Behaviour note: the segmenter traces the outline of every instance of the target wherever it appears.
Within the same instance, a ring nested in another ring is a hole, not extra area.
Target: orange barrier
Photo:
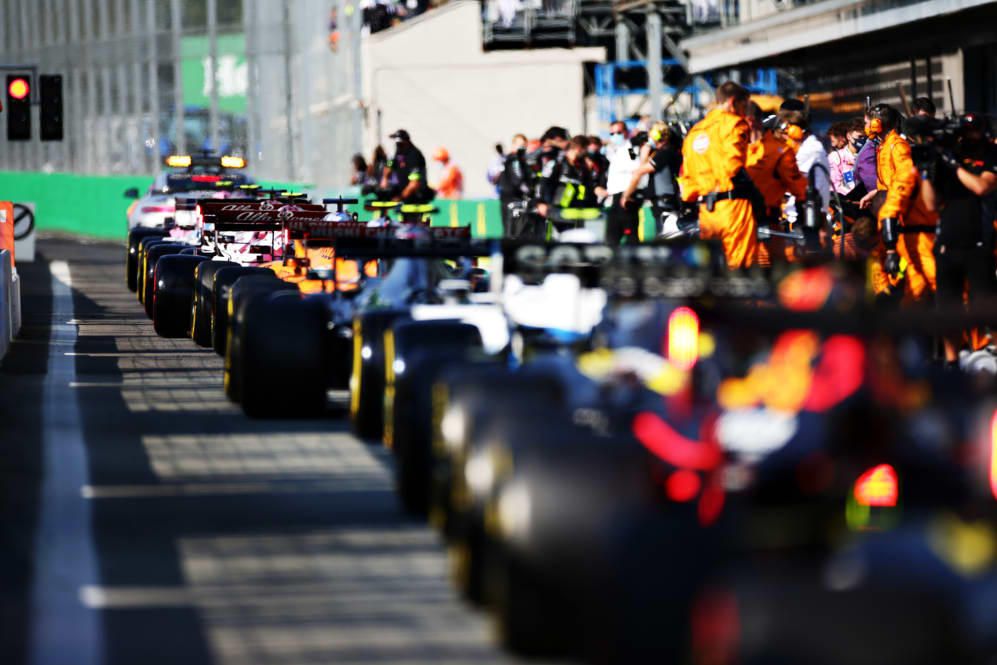
[[[13,203],[8,201],[0,201],[0,251],[6,249],[10,251],[11,255],[12,267],[14,264],[14,228]]]

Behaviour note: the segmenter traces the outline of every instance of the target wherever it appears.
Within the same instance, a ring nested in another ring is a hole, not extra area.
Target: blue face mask
[[[861,150],[867,141],[867,137],[862,136],[853,141],[854,147],[855,145],[856,150]]]
[[[610,135],[610,142],[614,145],[622,145],[626,139],[622,133],[615,133]]]

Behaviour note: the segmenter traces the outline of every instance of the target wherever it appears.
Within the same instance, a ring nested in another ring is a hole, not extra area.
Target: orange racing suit
[[[715,108],[690,130],[683,144],[683,165],[678,179],[684,201],[693,202],[705,198],[713,192],[727,197],[732,196],[734,185],[732,179],[746,166],[749,129],[745,120],[740,116],[720,108]],[[757,231],[750,200],[743,198],[718,198],[712,213],[704,203],[699,210],[700,235],[704,239],[719,238],[722,242],[728,265],[732,269],[750,266],[755,263],[757,248]]]
[[[746,168],[748,174],[764,198],[770,216],[778,216],[785,194],[789,193],[798,200],[805,200],[807,181],[799,170],[794,149],[767,129],[760,140],[750,144],[747,151]],[[794,257],[791,247],[787,246],[783,238],[776,237],[758,246],[758,259],[760,265],[770,265],[772,257],[784,257],[792,261]]]
[[[901,232],[905,226],[935,226],[939,213],[929,211],[917,194],[920,181],[920,175],[912,160],[910,147],[906,140],[895,131],[891,131],[884,140],[877,153],[877,169],[880,189],[886,190],[886,199],[878,214],[881,229],[883,220],[889,218],[899,218]],[[928,232],[906,233],[900,232],[897,244],[897,250],[901,258],[908,264],[906,272],[907,295],[915,301],[924,300],[927,289],[936,290],[936,268],[933,254],[934,234]]]

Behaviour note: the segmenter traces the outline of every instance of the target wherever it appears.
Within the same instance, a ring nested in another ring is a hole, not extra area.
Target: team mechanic
[[[747,114],[752,140],[748,147],[746,171],[761,193],[765,204],[764,219],[757,222],[767,224],[773,229],[779,230],[779,220],[782,215],[781,207],[786,193],[792,195],[796,201],[805,201],[807,180],[799,170],[795,150],[785,139],[764,126],[762,120],[762,109],[753,102],[749,102]],[[767,243],[759,244],[758,257],[760,265],[768,265],[774,260],[793,259],[791,248],[780,238],[774,238]]]
[[[918,302],[929,299],[936,289],[936,265],[933,251],[935,236],[933,230],[939,215],[929,209],[923,197],[919,195],[920,172],[913,162],[910,145],[898,131],[900,115],[886,104],[879,104],[870,111],[869,133],[871,137],[883,138],[877,155],[878,189],[886,192],[885,200],[878,213],[879,226],[886,252],[883,259],[883,268],[888,275],[895,276],[905,272],[905,298]],[[910,227],[932,228],[932,231],[909,232]]]
[[[434,192],[428,187],[426,179],[426,161],[421,151],[413,145],[407,130],[399,129],[388,137],[395,139],[396,151],[394,157],[387,163],[380,185],[381,190],[388,193],[392,200],[401,201],[405,203],[429,203],[433,198]]]
[[[758,245],[756,223],[753,207],[760,211],[764,209],[764,199],[746,172],[749,127],[744,117],[749,99],[749,92],[737,83],[729,81],[716,88],[716,107],[691,129],[683,144],[683,163],[679,181],[683,202],[699,204],[700,236],[705,239],[720,238],[728,265],[732,269],[747,267],[755,264]]]

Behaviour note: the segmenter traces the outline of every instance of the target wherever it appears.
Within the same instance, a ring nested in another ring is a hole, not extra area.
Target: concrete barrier
[[[16,267],[12,267],[11,294],[10,293],[11,311],[11,340],[17,337],[20,333],[22,325],[21,291],[21,282]]]
[[[0,250],[0,360],[5,356],[12,340],[13,326],[11,301],[12,287],[12,269],[11,254],[9,250]]]

